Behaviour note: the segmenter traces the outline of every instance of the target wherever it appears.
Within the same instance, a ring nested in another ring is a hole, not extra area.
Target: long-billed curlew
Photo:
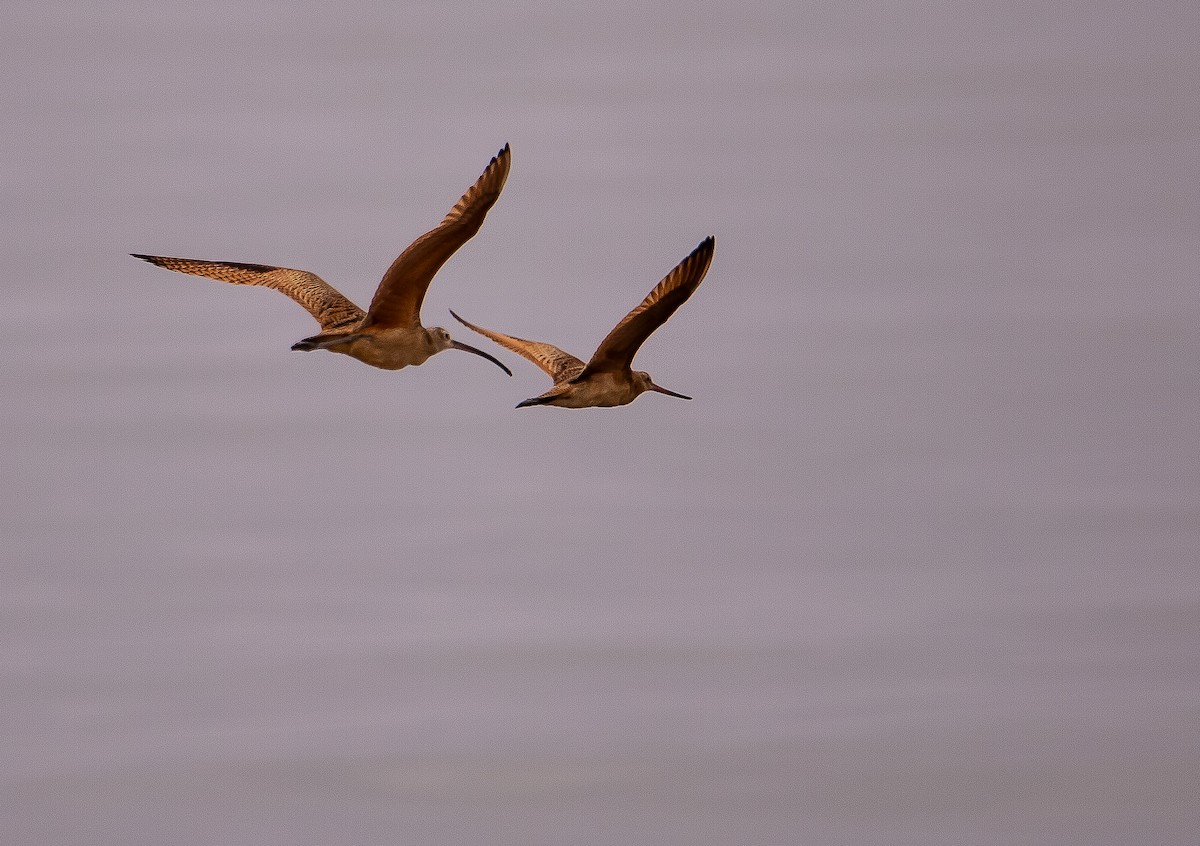
[[[524,340],[477,326],[450,312],[460,323],[529,360],[546,372],[554,381],[553,387],[543,394],[519,403],[517,408],[539,405],[549,405],[568,408],[609,407],[627,404],[647,390],[654,391],[683,399],[692,399],[656,385],[647,372],[631,370],[631,362],[642,343],[680,307],[699,286],[709,267],[713,256],[714,238],[709,235],[650,292],[643,301],[619,322],[603,340],[587,363],[550,344]]]
[[[457,349],[484,357],[511,375],[509,368],[488,353],[452,339],[443,327],[424,328],[419,320],[422,301],[435,274],[456,251],[479,231],[488,211],[499,197],[510,169],[511,154],[507,143],[437,227],[418,238],[395,259],[384,275],[366,312],[312,272],[260,264],[175,258],[137,254],[132,256],[168,269],[237,284],[264,286],[281,292],[305,308],[320,323],[321,333],[297,342],[291,349],[308,351],[322,349],[345,354],[377,368],[392,370],[424,363],[430,356],[447,349]]]

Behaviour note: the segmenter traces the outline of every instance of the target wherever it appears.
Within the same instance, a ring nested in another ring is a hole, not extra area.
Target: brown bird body
[[[320,323],[321,333],[297,342],[291,349],[307,351],[322,349],[348,355],[371,366],[391,370],[424,363],[431,356],[445,349],[459,349],[484,357],[512,375],[508,368],[494,357],[471,346],[452,340],[447,329],[421,326],[420,311],[424,296],[436,273],[450,257],[479,231],[490,208],[500,195],[510,169],[511,155],[507,143],[437,227],[421,236],[397,257],[384,275],[366,312],[316,275],[307,271],[266,265],[132,254],[136,257],[168,269],[237,284],[264,286],[281,292],[305,308]]]
[[[631,370],[632,359],[644,341],[686,301],[701,283],[711,263],[715,242],[711,236],[703,241],[652,290],[649,295],[608,333],[587,363],[550,344],[526,340],[476,326],[451,312],[454,317],[469,328],[533,362],[554,380],[554,386],[545,393],[519,403],[518,408],[536,405],[549,405],[567,408],[610,407],[628,404],[646,391],[653,391],[684,399],[689,397],[667,390],[655,384],[647,372]]]

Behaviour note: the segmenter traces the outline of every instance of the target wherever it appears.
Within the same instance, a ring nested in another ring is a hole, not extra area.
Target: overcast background
[[[0,7],[0,318],[0,841],[16,844],[1192,844],[1200,827],[1200,388],[1197,384],[1200,242],[1200,7],[1193,3],[656,2],[487,4],[10,2]],[[401,373],[373,370],[343,356],[289,352],[316,324],[281,295],[166,272],[127,257],[131,251],[310,268],[365,306],[389,261],[442,217],[505,141],[513,145],[513,173],[481,232],[448,263],[425,299],[425,322],[459,331],[446,311],[587,357],[604,333],[708,233],[717,256],[701,289],[643,349],[636,365],[692,403],[650,393],[624,409],[512,409],[549,385],[541,371],[461,330],[514,367],[512,379],[475,357],[450,352]]]

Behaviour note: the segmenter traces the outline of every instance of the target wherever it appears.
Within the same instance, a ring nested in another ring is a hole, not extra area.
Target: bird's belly
[[[571,390],[553,404],[568,408],[611,407],[620,406],[632,402],[641,392],[631,381],[616,374],[603,373],[594,375],[587,381],[573,385]]]
[[[385,370],[397,370],[405,367],[424,363],[433,353],[425,339],[413,333],[393,330],[363,336],[348,343],[330,348],[334,351],[348,355],[368,365]]]

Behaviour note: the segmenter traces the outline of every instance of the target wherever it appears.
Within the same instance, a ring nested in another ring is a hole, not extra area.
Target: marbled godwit
[[[345,354],[377,368],[392,370],[423,363],[434,354],[447,349],[457,349],[484,357],[511,375],[509,368],[486,352],[453,340],[443,327],[424,328],[420,321],[421,304],[432,279],[445,262],[480,229],[489,209],[499,197],[510,169],[510,150],[507,143],[437,227],[421,236],[397,257],[383,276],[366,313],[317,275],[302,270],[248,263],[186,259],[135,254],[131,255],[167,269],[238,284],[265,286],[285,294],[306,309],[320,323],[321,333],[297,342],[291,349],[308,351],[322,349]]]
[[[529,360],[546,372],[554,381],[553,387],[542,395],[520,402],[517,408],[539,405],[549,405],[568,408],[609,407],[627,404],[648,390],[683,399],[692,399],[656,385],[647,372],[631,370],[631,362],[643,342],[685,302],[701,283],[712,260],[715,239],[711,236],[704,240],[651,291],[642,302],[620,321],[603,340],[587,363],[550,344],[524,340],[480,327],[466,321],[452,311],[452,315],[464,325]]]

